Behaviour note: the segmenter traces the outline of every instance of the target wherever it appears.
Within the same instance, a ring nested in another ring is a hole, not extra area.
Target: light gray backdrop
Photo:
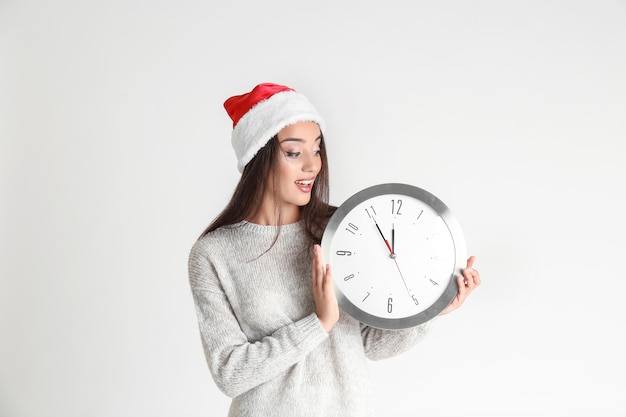
[[[0,321],[0,416],[9,417],[226,416],[229,399],[217,390],[205,365],[187,279],[187,254],[196,237],[226,203],[239,177],[229,140],[232,127],[221,102],[266,80],[293,86],[310,97],[327,119],[333,203],[338,204],[362,187],[389,181],[408,182],[432,191],[451,207],[461,223],[484,282],[459,312],[442,318],[426,342],[397,358],[371,364],[380,416],[626,416],[625,258],[626,168],[626,1],[419,1],[415,2],[171,1],[4,1],[0,2],[0,170],[1,174]]]

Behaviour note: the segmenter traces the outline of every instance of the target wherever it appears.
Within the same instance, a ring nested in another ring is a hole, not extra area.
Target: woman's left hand
[[[464,302],[472,291],[480,285],[481,281],[479,272],[475,269],[473,267],[476,257],[471,255],[467,262],[467,267],[462,272],[462,276],[457,276],[458,289],[458,293],[452,301],[439,315],[444,315],[459,308]]]

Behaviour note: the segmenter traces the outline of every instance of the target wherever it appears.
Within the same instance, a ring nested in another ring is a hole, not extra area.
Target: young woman
[[[305,96],[288,87],[274,84],[260,84],[248,93],[230,98],[223,104],[233,121],[232,142],[242,176],[227,207],[202,234],[191,250],[189,261],[189,278],[197,313],[201,337],[208,365],[215,382],[226,395],[233,397],[229,416],[374,416],[373,398],[366,361],[387,358],[409,349],[425,335],[429,323],[406,330],[381,330],[362,325],[339,309],[333,287],[332,268],[323,262],[319,246],[325,225],[335,209],[328,204],[328,167],[323,133],[324,121]],[[472,268],[473,256],[459,280],[459,293],[442,315],[458,308],[480,281],[480,274]]]

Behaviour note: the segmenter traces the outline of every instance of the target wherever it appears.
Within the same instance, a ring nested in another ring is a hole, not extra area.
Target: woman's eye
[[[314,151],[314,154],[317,156],[321,154],[321,151],[322,150],[318,149]]]
[[[300,155],[300,152],[286,152],[286,154],[288,157],[292,157],[292,158],[296,157]]]

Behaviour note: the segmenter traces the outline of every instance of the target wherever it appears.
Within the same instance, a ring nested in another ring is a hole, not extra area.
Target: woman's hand
[[[467,262],[467,267],[462,272],[462,276],[458,276],[457,279],[459,289],[457,294],[450,304],[440,313],[441,316],[459,308],[464,302],[473,290],[480,285],[481,281],[479,272],[472,267],[475,261],[475,256],[471,256]]]
[[[324,264],[320,246],[316,244],[314,247],[314,258],[312,270],[313,288],[313,294],[316,307],[316,313],[324,329],[329,332],[339,319],[339,308],[333,285],[333,276],[330,264]]]

